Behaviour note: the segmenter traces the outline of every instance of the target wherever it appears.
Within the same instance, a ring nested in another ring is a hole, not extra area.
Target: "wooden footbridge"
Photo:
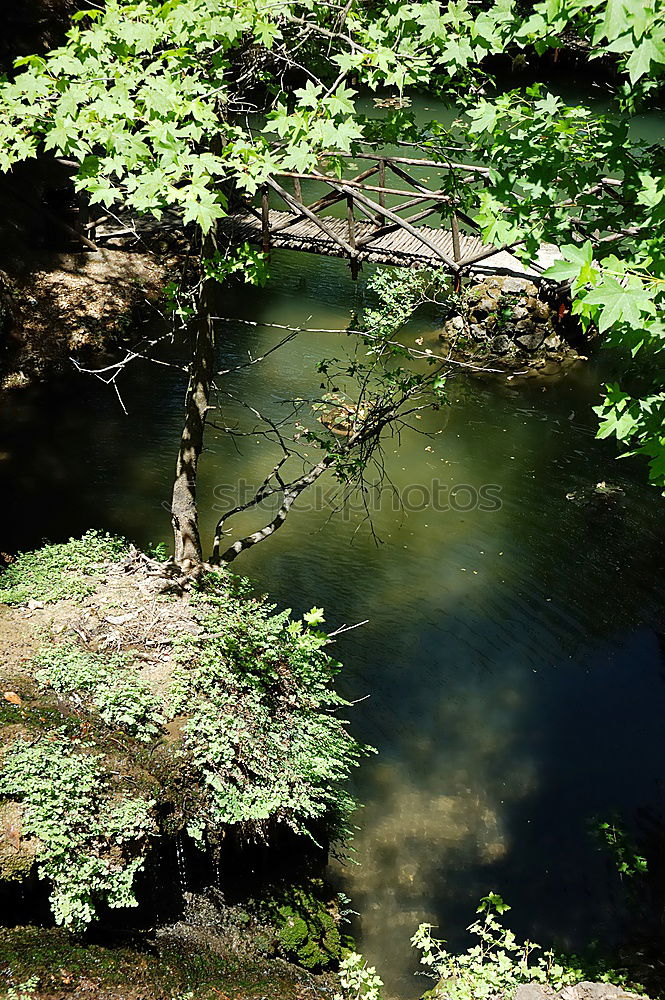
[[[460,163],[360,152],[354,154],[335,152],[321,157],[321,169],[309,172],[283,171],[266,178],[255,202],[227,190],[230,213],[217,224],[232,243],[251,242],[266,250],[285,248],[349,260],[354,278],[364,261],[408,267],[439,267],[450,274],[458,286],[461,278],[476,274],[510,275],[539,281],[543,273],[561,254],[555,245],[544,243],[526,266],[512,251],[520,242],[495,246],[483,242],[478,223],[462,210],[464,185],[488,185],[490,168]],[[98,243],[129,238],[137,240],[163,229],[183,229],[183,220],[176,212],[165,212],[161,219],[110,212],[78,230],[60,221],[62,229],[94,251]],[[598,244],[634,236],[639,231],[631,226],[610,232],[590,231],[583,218],[572,215],[570,221],[581,237]],[[325,172],[331,158],[367,161],[367,168],[351,177],[335,176]],[[604,177],[579,194],[594,197],[606,193],[621,204],[619,179]],[[448,190],[429,186],[429,171],[449,181]],[[563,202],[559,207],[575,208],[580,198]],[[75,168],[75,162],[61,161]]]
[[[233,212],[221,222],[221,229],[234,242],[247,241],[261,246],[267,252],[277,247],[348,259],[355,278],[363,261],[410,267],[442,267],[455,278],[474,273],[527,276],[535,281],[559,254],[555,246],[545,245],[527,268],[510,252],[514,245],[491,246],[483,242],[478,224],[456,206],[459,200],[442,190],[430,188],[424,179],[413,176],[412,167],[437,171],[454,169],[463,172],[463,183],[483,181],[488,173],[486,168],[421,159],[358,153],[352,158],[370,161],[371,166],[351,178],[336,178],[322,172],[303,173],[285,170],[268,178],[260,191],[260,207],[244,201],[235,203]],[[324,193],[310,202],[303,197],[303,185],[313,182],[324,187]],[[436,216],[439,225],[420,225]],[[388,171],[396,180],[388,183]]]

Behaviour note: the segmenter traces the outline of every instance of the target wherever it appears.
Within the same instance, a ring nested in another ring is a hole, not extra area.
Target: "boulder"
[[[536,286],[529,280],[525,278],[520,278],[512,276],[507,276],[503,278],[494,278],[493,281],[500,281],[501,285],[501,292],[504,294],[518,294],[525,293],[530,294],[537,293]]]
[[[556,991],[548,985],[543,985],[536,983],[526,983],[517,987],[514,996],[514,1000],[552,1000],[556,995]]]
[[[565,346],[564,342],[560,336],[556,333],[552,333],[543,340],[543,345],[547,351],[561,351]]]
[[[558,1000],[627,1000],[631,998],[637,1000],[638,994],[628,991],[622,987],[610,983],[585,981],[573,986],[564,987],[557,995]]]
[[[545,331],[541,328],[533,326],[531,328],[520,332],[515,337],[515,343],[521,348],[529,352],[537,351],[542,345],[545,338]]]
[[[510,352],[513,347],[513,343],[507,335],[503,334],[495,337],[491,343],[492,349],[498,354],[506,354]]]

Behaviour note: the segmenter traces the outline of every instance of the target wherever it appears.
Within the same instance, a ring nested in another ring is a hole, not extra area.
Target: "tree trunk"
[[[185,418],[176,467],[171,509],[175,548],[174,561],[185,570],[190,571],[203,563],[202,547],[199,533],[196,488],[198,462],[203,446],[204,432],[216,357],[214,327],[211,317],[213,312],[214,279],[209,278],[202,281],[195,325],[195,336],[188,389],[187,389]],[[203,240],[202,257],[209,258],[213,256],[216,246],[214,234],[208,234]]]

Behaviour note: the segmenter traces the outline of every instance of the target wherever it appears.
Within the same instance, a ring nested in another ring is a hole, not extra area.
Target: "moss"
[[[279,951],[286,958],[310,970],[326,968],[340,960],[344,944],[339,928],[339,917],[334,899],[326,893],[322,881],[313,880],[304,886],[287,887],[277,892],[262,905],[274,924]]]
[[[192,990],[198,1000],[212,1000],[223,995],[236,998],[259,998],[288,1000],[302,995],[303,975],[295,969],[263,959],[223,956],[205,946],[192,944],[179,939],[145,941],[138,939],[131,945],[105,947],[74,940],[62,930],[29,927],[0,930],[0,995],[4,995],[3,987],[36,977],[38,981],[36,996],[94,994],[96,1000],[117,1000],[119,995],[146,1000],[167,1000],[184,997]]]

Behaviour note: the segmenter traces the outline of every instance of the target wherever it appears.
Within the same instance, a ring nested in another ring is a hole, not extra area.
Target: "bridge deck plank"
[[[429,266],[443,263],[436,253],[404,229],[398,229],[370,238],[375,228],[370,222],[356,219],[354,223],[355,238],[366,240],[358,250],[358,259],[379,263],[387,263],[410,267]],[[345,257],[344,251],[309,218],[303,219],[270,235],[270,247],[303,251],[331,257]],[[512,274],[538,279],[540,275],[539,268],[525,267],[515,256],[506,251],[498,251],[470,269],[477,273]],[[221,228],[233,239],[262,244],[261,220],[248,213],[229,216],[221,222]],[[453,258],[453,239],[451,230],[417,227],[429,241],[446,256]],[[482,252],[486,247],[478,236],[459,233],[462,258]],[[325,225],[339,237],[346,240],[348,235],[347,220],[324,215]],[[268,223],[273,227],[293,218],[293,213],[271,210]],[[559,255],[556,248],[546,245],[540,255],[540,265],[547,266]]]

